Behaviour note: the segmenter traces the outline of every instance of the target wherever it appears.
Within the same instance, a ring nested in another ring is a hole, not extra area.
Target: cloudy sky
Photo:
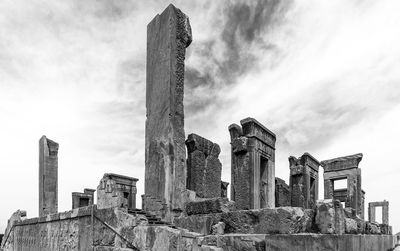
[[[288,181],[289,170],[287,157],[291,155],[298,156],[307,151],[321,160],[362,152],[364,157],[361,163],[363,188],[366,192],[366,202],[390,200],[390,220],[395,232],[400,231],[400,215],[396,214],[400,207],[400,170],[397,162],[400,134],[400,0],[336,0],[330,1],[308,0],[279,1],[211,0],[185,1],[171,1],[190,17],[194,41],[187,50],[185,90],[185,134],[195,132],[220,144],[222,149],[223,179],[230,182],[230,151],[228,125],[251,115],[277,134],[276,175]],[[168,5],[170,1],[154,0],[97,0],[43,1],[1,0],[0,5],[0,156],[0,234],[5,229],[8,217],[17,209],[27,210],[30,218],[38,215],[38,141],[43,134],[60,143],[59,156],[59,211],[69,210],[71,206],[71,192],[81,191],[85,188],[96,188],[104,172],[114,172],[139,178],[137,201],[143,192],[144,182],[145,71],[146,49],[146,25]]]

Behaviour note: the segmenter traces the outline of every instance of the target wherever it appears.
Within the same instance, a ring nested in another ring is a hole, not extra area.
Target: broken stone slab
[[[385,224],[380,224],[379,227],[382,234],[391,235],[392,235],[392,226]]]
[[[269,209],[269,208],[250,210],[232,211],[233,212],[222,213],[220,221],[224,222],[226,224],[225,229],[225,233],[235,233],[258,234],[270,234],[285,233],[289,234],[294,233],[312,232],[313,210],[294,207],[282,207],[278,208]]]
[[[353,219],[349,218],[344,218],[345,222],[345,233],[348,234],[358,234],[359,232],[357,221]]]
[[[197,215],[183,216],[175,219],[174,224],[175,226],[187,229],[194,232],[200,233],[205,235],[209,235],[213,233],[213,226],[222,222],[225,224],[224,230],[224,234],[234,233],[253,234],[264,234],[287,233],[295,233],[314,232],[313,225],[314,211],[310,209],[297,208],[293,207],[280,207],[282,208],[266,209],[243,210],[237,211],[232,211],[228,212],[203,215]]]
[[[198,244],[198,239],[201,235],[196,233],[193,233],[183,229],[177,229],[171,228],[167,226],[138,226],[131,231],[131,235],[127,237],[135,247],[139,250],[175,251],[186,250],[197,250]]]
[[[218,222],[218,223],[212,226],[212,234],[216,235],[220,235],[224,234],[225,227],[225,223],[223,222]]]
[[[316,213],[315,222],[319,232],[323,234],[344,234],[345,230],[344,215],[342,204],[337,200],[328,199],[330,200],[321,200],[317,201],[315,209]]]
[[[203,238],[199,238],[199,241],[202,245],[215,246],[223,249],[221,250],[238,251],[259,251],[270,250],[265,248],[265,236],[267,235],[261,234],[226,234],[224,235],[210,235]],[[273,249],[276,250],[282,250],[280,249]]]
[[[223,248],[219,248],[215,246],[203,245],[200,247],[200,251],[223,251]]]
[[[216,213],[228,212],[234,210],[235,210],[235,203],[227,198],[213,198],[209,199],[204,199],[199,201],[189,202],[186,204],[185,211],[187,215],[188,215],[211,214]]]
[[[28,213],[24,210],[19,210],[19,209],[13,213],[9,219],[8,222],[6,229],[4,233],[4,237],[0,243],[0,247],[3,247],[5,244],[7,238],[13,226],[18,224],[25,220],[26,220],[27,214]]]
[[[381,234],[381,230],[380,229],[379,224],[371,222],[366,222],[365,229],[365,233],[368,234]]]
[[[199,215],[183,216],[175,218],[173,222],[174,226],[181,228],[186,229],[192,232],[194,232],[205,235],[209,235],[212,234],[212,227],[220,222],[220,214],[210,214],[206,215]]]
[[[188,150],[187,169],[187,188],[196,192],[196,196],[202,198],[216,198],[221,196],[221,177],[222,165],[218,157],[220,153],[220,149],[219,145],[207,139],[192,133],[185,142]]]

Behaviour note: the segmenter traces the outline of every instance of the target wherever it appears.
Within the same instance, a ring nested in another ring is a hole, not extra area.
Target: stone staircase
[[[168,222],[162,221],[161,218],[158,217],[150,213],[140,209],[129,209],[128,212],[129,214],[136,215],[142,215],[146,217],[148,221],[149,226],[168,226],[172,228],[176,228],[174,225]]]

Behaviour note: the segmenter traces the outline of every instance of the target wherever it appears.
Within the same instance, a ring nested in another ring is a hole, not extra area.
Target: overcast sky
[[[228,126],[250,116],[256,118],[277,135],[276,158],[276,176],[288,181],[289,173],[288,155],[300,156],[305,150],[321,160],[362,152],[364,157],[360,164],[363,188],[366,192],[366,216],[369,202],[387,199],[390,203],[390,222],[396,232],[400,231],[400,215],[395,213],[400,209],[400,172],[396,157],[399,150],[400,130],[400,0],[340,0],[326,1],[314,0],[250,1],[208,0],[188,1],[171,1],[189,16],[193,32],[193,42],[187,50],[185,90],[185,134],[195,132],[221,145],[222,152],[220,156],[223,166],[223,179],[230,182],[230,151]],[[102,0],[39,1],[1,0],[0,5],[0,178],[0,232],[4,232],[9,216],[17,209],[27,210],[29,218],[38,216],[38,142],[42,134],[59,143],[59,212],[71,209],[71,192],[81,191],[85,188],[96,188],[105,171],[138,177],[138,203],[144,187],[145,66],[146,54],[146,25],[168,5],[170,1]],[[322,181],[320,187],[320,200],[323,196]]]

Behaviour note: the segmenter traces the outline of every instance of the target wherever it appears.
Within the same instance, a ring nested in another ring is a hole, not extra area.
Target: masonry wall
[[[187,250],[192,250],[192,246],[197,244],[196,237],[200,235],[183,230],[174,229],[167,226],[147,226],[148,222],[146,217],[142,215],[135,215],[129,214],[117,208],[98,209],[94,205],[92,217],[92,207],[88,207],[80,208],[65,212],[21,221],[15,224],[1,250],[8,251],[30,251],[79,250],[86,251],[90,250],[105,251],[153,250],[184,250],[183,247],[188,248]]]

